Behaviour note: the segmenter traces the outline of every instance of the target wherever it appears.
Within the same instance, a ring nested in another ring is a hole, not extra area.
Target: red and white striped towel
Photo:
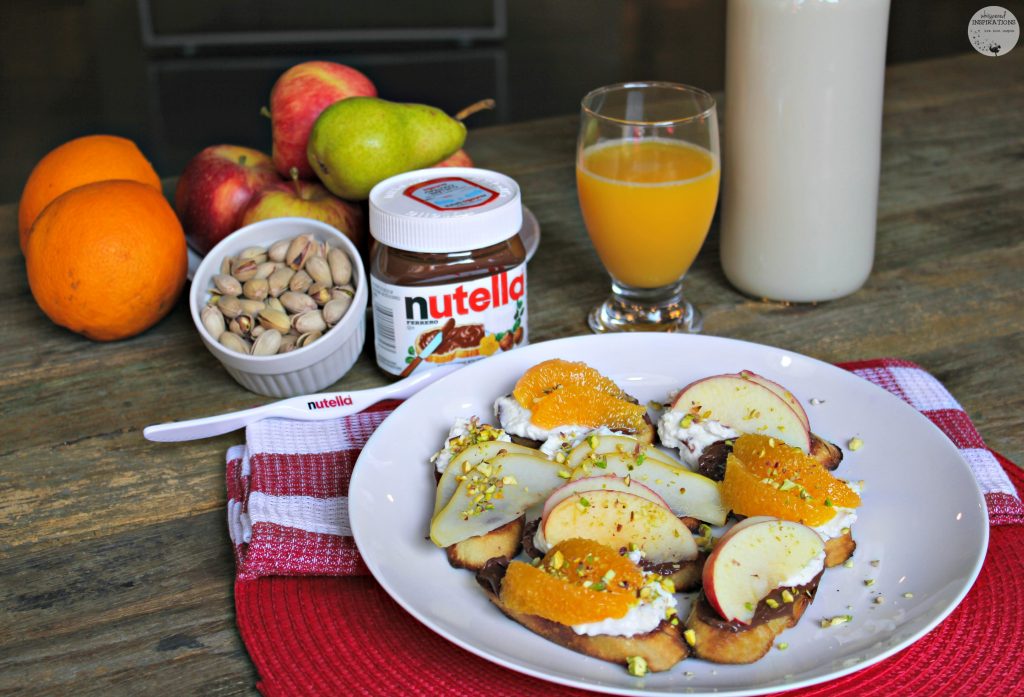
[[[227,452],[228,525],[236,555],[238,580],[267,576],[324,575],[354,575],[368,573],[351,536],[347,512],[349,479],[359,453],[368,437],[399,403],[385,401],[358,415],[314,423],[269,418],[246,428],[246,445],[233,447]],[[992,452],[988,450],[966,413],[937,379],[913,363],[889,358],[840,365],[893,393],[921,411],[951,438],[970,466],[986,498],[992,524],[1024,523],[1024,507],[1007,475]]]

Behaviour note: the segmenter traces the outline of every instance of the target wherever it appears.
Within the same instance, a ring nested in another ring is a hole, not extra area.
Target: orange
[[[599,391],[621,398],[626,396],[614,382],[600,374],[597,370],[582,362],[572,362],[561,359],[551,359],[537,364],[526,371],[516,384],[512,394],[520,405],[531,410],[534,402],[560,386],[572,384],[589,386]]]
[[[570,425],[594,427],[605,426],[614,429],[638,431],[642,426],[646,408],[629,401],[628,396],[611,380],[585,363],[551,359],[534,366],[525,372],[514,387],[513,395],[520,405],[532,411],[531,422],[542,428],[552,428],[563,425]]]
[[[853,508],[860,505],[860,497],[847,484],[824,469],[818,461],[799,450],[773,438],[761,435],[744,435],[737,439],[728,458],[721,491],[724,504],[741,516],[770,515],[814,526],[825,523],[835,517],[835,507]]]
[[[573,538],[555,545],[545,556],[538,567],[515,561],[510,563],[501,585],[501,600],[513,611],[534,615],[567,625],[595,622],[606,619],[623,617],[637,601],[637,592],[643,582],[643,574],[637,566],[608,546],[589,540]]]
[[[161,185],[159,177],[149,162],[132,141],[117,136],[103,135],[90,135],[72,140],[51,151],[38,162],[27,180],[19,203],[18,218],[20,246],[24,254],[27,249],[27,239],[33,222],[48,204],[66,191],[82,185],[99,181],[118,179],[138,181],[161,191]]]
[[[33,225],[27,248],[27,273],[32,293],[41,310],[55,323],[94,340],[115,340],[133,336],[152,326],[170,311],[183,287],[188,266],[184,231],[168,202],[158,190],[146,184],[130,181],[111,180],[84,185],[64,193],[45,208]]]

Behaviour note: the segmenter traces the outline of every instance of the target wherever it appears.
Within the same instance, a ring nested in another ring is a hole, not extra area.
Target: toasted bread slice
[[[446,550],[448,561],[453,567],[479,571],[490,559],[497,558],[511,559],[520,552],[525,518],[522,516],[484,535],[472,537],[449,546]]]
[[[645,414],[642,428],[636,432],[622,432],[636,439],[643,445],[652,445],[656,435],[656,430],[648,415]],[[543,441],[531,439],[510,434],[513,443],[531,448],[538,449],[543,445]]]
[[[794,594],[792,602],[783,602],[778,591],[770,595],[779,605],[779,611],[748,626],[722,620],[708,602],[703,592],[696,598],[685,624],[686,630],[693,630],[693,653],[695,657],[722,664],[747,664],[755,662],[764,656],[771,648],[776,638],[786,629],[795,626],[811,602],[821,574],[803,591]]]
[[[603,635],[593,636],[579,635],[570,627],[537,616],[511,611],[492,591],[487,591],[488,598],[507,616],[535,633],[557,644],[588,656],[615,663],[626,665],[628,658],[638,656],[645,658],[649,672],[661,672],[671,668],[689,655],[689,649],[676,627],[663,620],[655,629],[647,633],[630,637]]]
[[[826,554],[825,563],[825,568],[831,568],[843,564],[851,557],[857,546],[849,530],[842,535],[838,537],[828,539],[825,544],[825,550]]]

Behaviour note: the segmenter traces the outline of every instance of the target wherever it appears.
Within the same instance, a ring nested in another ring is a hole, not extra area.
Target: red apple
[[[366,235],[365,217],[361,208],[357,205],[343,201],[331,194],[321,184],[300,180],[296,177],[292,182],[277,181],[268,185],[253,196],[241,218],[241,226],[262,220],[283,217],[301,217],[315,219],[329,224],[345,234],[361,249]]]
[[[280,181],[270,157],[260,151],[245,147],[229,145],[215,145],[202,150],[187,164],[178,181],[175,198],[175,207],[191,246],[204,255],[223,238],[241,226],[240,218],[254,193],[272,183]]]
[[[371,81],[362,73],[348,66],[326,61],[310,61],[293,66],[282,74],[274,84],[270,98],[270,115],[272,120],[273,162],[282,177],[289,177],[292,168],[296,168],[303,179],[315,179],[315,174],[308,161],[307,152],[308,139],[314,122],[324,109],[334,103],[351,96],[377,96],[377,90]]]
[[[474,163],[468,154],[462,149],[460,149],[444,160],[433,166],[436,167],[473,167]]]

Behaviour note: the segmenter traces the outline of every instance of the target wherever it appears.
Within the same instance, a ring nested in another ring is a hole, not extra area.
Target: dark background
[[[430,103],[452,112],[485,96],[498,98],[498,110],[472,118],[470,127],[576,112],[580,97],[595,86],[630,79],[665,79],[721,90],[724,76],[725,0],[414,0],[2,0],[0,14],[0,202],[15,201],[35,161],[56,145],[82,134],[107,132],[135,139],[163,176],[176,175],[191,156],[207,145],[224,142],[270,150],[270,124],[259,113],[277,76],[292,64],[313,58],[339,61],[363,70],[377,85],[382,98]],[[969,51],[968,20],[988,0],[891,0],[888,61],[894,63]],[[1021,18],[1019,2],[1005,4]]]

